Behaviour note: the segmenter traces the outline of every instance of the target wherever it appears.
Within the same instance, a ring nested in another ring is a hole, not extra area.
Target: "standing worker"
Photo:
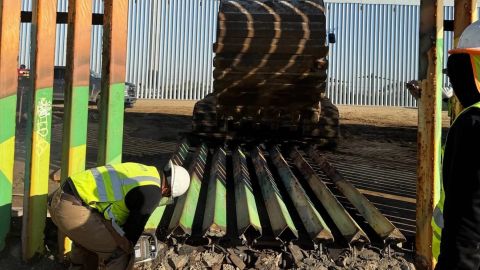
[[[443,228],[441,232],[440,254],[435,270],[453,270],[457,269],[470,270],[480,270],[480,161],[479,157],[480,151],[480,20],[466,28],[460,38],[457,49],[450,51],[451,55],[448,60],[448,72],[454,92],[465,109],[455,120],[449,131],[445,145],[443,164],[443,186],[445,198],[443,206],[441,200],[434,214],[433,222],[434,228]],[[440,236],[436,234],[434,238]]]
[[[48,206],[52,220],[57,226],[59,230],[69,237],[74,243],[70,256],[72,265],[70,269],[95,270],[101,265],[108,270],[118,270],[131,269],[134,261],[133,248],[140,237],[150,216],[159,205],[166,204],[187,191],[190,183],[190,177],[188,173],[183,167],[177,166],[170,161],[160,172],[155,168],[136,163],[125,163],[94,168],[69,177],[49,198]]]

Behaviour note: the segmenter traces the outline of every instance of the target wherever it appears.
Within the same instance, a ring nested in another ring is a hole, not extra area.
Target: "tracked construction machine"
[[[326,43],[326,21],[323,0],[293,0],[289,1],[261,0],[234,0],[221,1],[217,27],[217,40],[214,46],[214,91],[195,105],[193,115],[193,128],[195,133],[209,137],[231,137],[251,139],[272,138],[303,140],[313,140],[322,145],[336,145],[338,138],[338,110],[325,95],[328,63],[326,58],[328,53],[328,47]]]
[[[171,159],[172,163],[190,168],[191,182],[188,192],[176,200],[174,205],[158,207],[145,228],[161,232],[159,238],[174,239],[173,243],[202,239],[216,245],[234,240],[241,245],[261,245],[284,247],[290,242],[314,244],[314,248],[338,239],[347,249],[353,246],[361,247],[379,239],[385,247],[406,241],[403,234],[361,193],[351,184],[327,161],[317,146],[329,147],[337,145],[339,121],[338,110],[325,95],[327,62],[327,53],[324,3],[320,0],[220,0],[217,40],[214,46],[214,92],[195,104],[193,115],[193,132],[182,141]]]

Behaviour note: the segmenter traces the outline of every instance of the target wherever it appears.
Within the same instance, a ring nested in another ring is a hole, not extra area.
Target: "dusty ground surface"
[[[414,227],[416,148],[417,109],[411,108],[364,107],[340,106],[341,122],[341,141],[337,151],[325,153],[344,175],[358,181],[352,181],[407,236],[408,242],[403,247],[411,251],[414,234]],[[189,132],[193,101],[158,101],[144,100],[138,102],[135,108],[127,109],[125,115],[124,150],[124,161],[139,161],[160,164],[168,160],[182,132]],[[56,262],[54,258],[56,247],[54,226],[48,222],[46,232],[46,255],[29,264],[20,261],[20,244],[21,218],[15,218],[13,224],[6,250],[0,253],[0,269],[64,269],[64,266]],[[344,267],[340,267],[334,260],[323,257],[316,253],[303,253],[300,269],[409,269],[403,261],[383,256],[379,253],[368,250],[343,262]],[[221,253],[207,251],[202,248],[195,247],[188,253],[173,247],[163,246],[163,261],[158,262],[156,269],[171,269],[183,265],[195,269],[209,267],[215,269],[234,269],[232,259],[228,256],[220,258]],[[21,209],[22,205],[25,141],[25,134],[20,127],[17,136],[13,205],[14,209]],[[62,121],[63,114],[61,106],[55,106],[52,128],[52,141],[51,172],[56,170],[60,167],[61,153]],[[281,267],[282,263],[292,259],[286,259],[281,252],[265,250],[254,256],[255,262],[247,266],[263,269]],[[87,154],[87,167],[95,166],[97,145],[96,136],[98,129],[97,113],[93,108],[90,113]],[[50,180],[48,190],[53,191],[58,184]],[[391,175],[388,182],[376,175]],[[448,117],[444,114],[444,128],[448,126]],[[398,185],[406,187],[399,192]],[[359,258],[362,264],[353,263]],[[374,262],[371,266],[370,259]]]

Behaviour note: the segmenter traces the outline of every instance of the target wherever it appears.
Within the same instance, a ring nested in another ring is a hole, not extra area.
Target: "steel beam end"
[[[400,231],[398,228],[394,228],[390,233],[384,240],[387,245],[398,245],[407,241],[405,237]]]
[[[334,238],[330,230],[324,229],[318,233],[314,239],[314,242],[323,243],[332,243],[334,242]]]
[[[215,223],[211,225],[210,226],[204,234],[204,237],[216,237],[220,238],[226,236],[226,228]]]

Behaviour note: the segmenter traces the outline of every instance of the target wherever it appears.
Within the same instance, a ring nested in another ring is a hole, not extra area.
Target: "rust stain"
[[[17,61],[19,48],[20,16],[21,5],[20,1],[1,1],[0,5],[4,5],[0,9],[0,85],[0,99],[4,97],[16,94],[18,77],[17,71],[18,63]]]

